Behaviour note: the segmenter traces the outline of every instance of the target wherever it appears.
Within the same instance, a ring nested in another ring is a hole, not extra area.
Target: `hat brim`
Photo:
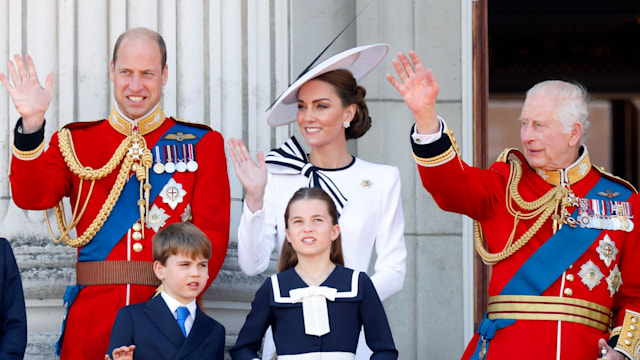
[[[299,88],[308,81],[318,76],[333,70],[340,69],[347,69],[352,73],[356,81],[360,81],[380,63],[387,54],[389,50],[389,44],[380,43],[376,44],[357,47],[346,50],[325,60],[301,76],[291,85],[284,91],[268,111],[266,120],[269,125],[274,127],[288,124],[296,120],[297,108],[297,93]]]

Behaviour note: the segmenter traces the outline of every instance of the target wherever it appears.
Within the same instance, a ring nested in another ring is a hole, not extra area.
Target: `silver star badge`
[[[182,188],[182,184],[177,183],[172,177],[169,182],[165,185],[160,194],[162,198],[164,203],[168,204],[172,209],[175,209],[179,203],[183,202],[183,197],[188,193]]]
[[[604,276],[596,265],[589,259],[586,263],[581,266],[581,270],[577,273],[581,278],[582,282],[591,290],[599,284]]]
[[[599,241],[599,245],[596,250],[599,255],[601,260],[603,260],[608,268],[614,260],[615,261],[618,250],[614,242],[610,238],[607,233],[604,238],[604,239]]]
[[[146,227],[153,229],[154,232],[158,232],[161,227],[165,226],[166,222],[170,217],[170,215],[166,214],[165,210],[161,208],[160,209],[155,203],[150,210],[147,216],[146,223]]]
[[[620,286],[623,282],[621,278],[621,273],[619,270],[617,265],[616,265],[609,275],[606,280],[608,284],[608,290],[610,291],[610,295],[612,298],[614,294],[618,291]]]

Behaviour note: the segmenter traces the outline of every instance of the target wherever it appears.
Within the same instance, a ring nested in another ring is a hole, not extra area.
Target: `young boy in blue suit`
[[[211,244],[205,234],[193,224],[184,222],[172,224],[157,232],[153,239],[152,249],[154,260],[153,266],[155,274],[162,282],[162,292],[145,303],[131,305],[121,308],[118,313],[112,329],[109,346],[105,360],[110,359],[108,354],[112,354],[114,359],[132,360],[135,349],[135,360],[154,359],[211,359],[224,360],[225,330],[220,323],[206,315],[197,305],[196,298],[204,288],[208,277],[208,260],[211,254]]]

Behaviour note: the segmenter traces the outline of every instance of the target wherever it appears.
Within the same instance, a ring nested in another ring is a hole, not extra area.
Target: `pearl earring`
[[[343,123],[343,127],[346,129],[350,127],[350,121],[344,121]]]

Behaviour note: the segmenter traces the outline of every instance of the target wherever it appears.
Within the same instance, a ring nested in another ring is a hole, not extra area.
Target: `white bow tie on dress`
[[[292,303],[297,303],[302,301],[303,314],[305,329],[305,333],[309,335],[321,336],[330,332],[327,303],[326,300],[334,301],[337,293],[337,289],[324,286],[310,286],[308,287],[289,290]]]
[[[280,148],[272,150],[265,156],[265,160],[267,167],[271,173],[280,174],[301,174],[309,179],[306,187],[320,187],[331,197],[335,204],[339,214],[341,214],[344,207],[346,205],[347,199],[333,182],[322,170],[310,163],[304,151],[294,136],[291,136]]]

